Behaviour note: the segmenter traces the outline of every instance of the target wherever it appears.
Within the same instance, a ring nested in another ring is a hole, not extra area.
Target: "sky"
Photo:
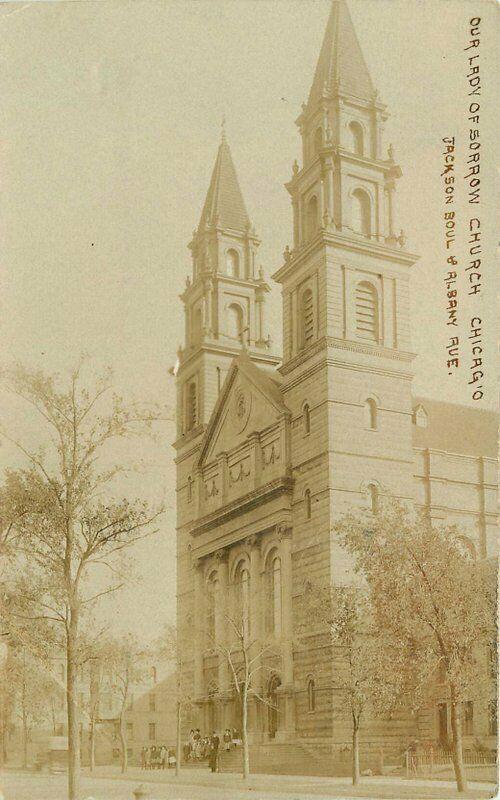
[[[85,351],[96,366],[112,365],[118,390],[132,398],[160,401],[172,414],[176,387],[168,372],[183,337],[182,290],[191,265],[187,244],[198,221],[216,155],[223,118],[247,207],[262,242],[258,257],[267,277],[281,265],[281,254],[292,235],[290,199],[283,186],[301,149],[295,120],[308,93],[330,7],[329,0],[183,0],[102,2],[9,3],[1,5],[0,75],[3,111],[0,133],[2,272],[1,359],[65,374]],[[484,320],[484,399],[476,407],[494,407],[496,362],[493,190],[494,96],[493,2],[478,0],[349,0],[350,10],[373,81],[392,115],[386,126],[386,144],[392,143],[403,173],[398,189],[398,219],[408,238],[408,249],[422,256],[412,272],[412,324],[416,393],[471,404],[467,320],[476,313]],[[445,313],[443,223],[443,137],[457,137],[457,252],[465,266],[467,209],[464,203],[463,180],[467,135],[467,68],[468,20],[481,16],[481,138],[483,162],[481,215],[485,258],[481,297],[467,297],[463,269],[460,280],[460,334],[463,357],[460,368],[448,376],[445,347],[450,335]],[[158,443],[127,454],[144,467],[129,485],[136,494],[168,504],[159,534],[137,547],[137,577],[107,608],[118,625],[151,632],[175,614],[174,423],[164,422]],[[269,300],[272,338],[279,352],[281,333],[280,294],[275,285]],[[34,434],[22,411],[6,404],[3,417],[19,436]],[[4,447],[5,465],[13,455]]]

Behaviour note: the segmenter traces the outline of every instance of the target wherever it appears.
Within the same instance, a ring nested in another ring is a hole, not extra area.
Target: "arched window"
[[[243,311],[240,305],[233,303],[227,309],[226,316],[227,328],[226,328],[228,337],[229,337],[240,342],[242,341],[243,321]]]
[[[349,130],[351,138],[351,148],[352,152],[358,155],[364,155],[363,129],[360,123],[356,121],[351,121],[349,125]]]
[[[373,430],[377,430],[377,406],[376,401],[372,398],[368,398],[365,402],[364,406],[365,420],[365,427]]]
[[[216,601],[216,596],[218,584],[216,577],[216,573],[212,573],[207,580],[206,591],[206,622],[207,646],[212,646],[215,638],[215,623]]]
[[[244,563],[241,561],[236,570],[235,577],[235,583],[237,595],[236,600],[239,620],[238,618],[237,623],[241,620],[244,636],[248,637],[250,630],[250,574]]]
[[[313,678],[309,678],[307,685],[307,692],[308,712],[314,712],[316,706],[315,699],[316,701],[315,694],[315,683]]]
[[[309,489],[306,489],[304,496],[305,513],[306,519],[311,519],[311,493]]]
[[[240,277],[239,262],[239,256],[238,252],[234,249],[229,249],[226,254],[226,267],[228,275],[234,277]]]
[[[308,404],[306,403],[303,408],[303,429],[305,434],[309,434],[310,432],[310,409]]]
[[[355,297],[355,306],[356,334],[358,338],[368,340],[374,342],[378,342],[379,338],[379,325],[378,298],[376,289],[371,283],[365,282],[361,282],[356,286]]]
[[[357,189],[352,193],[351,208],[351,226],[354,231],[368,237],[371,235],[371,204],[369,195],[361,189]]]
[[[150,670],[151,678],[152,682],[155,683],[157,682],[157,671],[155,666],[152,666]]]
[[[314,340],[314,314],[313,295],[311,289],[307,288],[302,294],[300,302],[300,345],[301,349],[307,347]]]
[[[374,484],[369,484],[368,489],[369,494],[370,498],[371,509],[372,513],[376,514],[379,509],[379,492],[378,487]]]
[[[314,151],[317,156],[321,150],[323,146],[323,132],[321,126],[315,131],[314,142]]]
[[[267,593],[266,616],[266,627],[269,633],[273,633],[277,636],[281,634],[282,616],[282,588],[281,565],[281,560],[274,550],[268,558],[266,572]]]
[[[187,384],[186,391],[186,432],[191,430],[197,425],[197,395],[196,382],[192,381]]]
[[[308,241],[313,238],[318,228],[318,201],[316,196],[312,196],[307,204],[306,211],[306,238]]]
[[[189,503],[192,499],[193,495],[193,480],[191,476],[188,476],[187,481],[187,498]]]

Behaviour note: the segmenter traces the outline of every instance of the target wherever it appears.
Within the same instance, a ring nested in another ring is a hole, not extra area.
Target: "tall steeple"
[[[261,269],[256,266],[256,255],[260,242],[252,225],[242,194],[227,138],[223,129],[221,139],[199,223],[189,245],[192,255],[192,276],[187,278],[185,290],[181,296],[185,309],[185,346],[179,350],[179,433],[185,433],[207,423],[231,361],[242,349],[246,349],[250,358],[260,366],[274,368],[279,360],[271,354],[271,342],[266,330],[265,309],[265,297],[269,290]]]
[[[353,96],[367,100],[371,100],[375,93],[371,78],[345,0],[333,0],[329,19],[327,25],[307,105],[309,109],[324,97],[333,94],[337,89]]]
[[[389,114],[375,91],[345,0],[333,0],[310,93],[297,122],[302,139],[302,165],[295,161],[290,181],[286,184],[293,206],[293,246],[285,248],[283,264],[273,277],[282,285],[284,350],[282,367],[284,400],[294,419],[304,418],[291,447],[307,453],[308,467],[325,500],[323,523],[318,522],[315,532],[331,551],[331,578],[341,580],[346,558],[330,535],[335,516],[357,501],[364,504],[380,490],[401,497],[410,497],[413,490],[413,461],[411,419],[411,350],[409,316],[410,298],[410,270],[418,257],[406,250],[406,238],[395,225],[395,185],[402,172],[395,162],[393,149],[383,146],[384,124]],[[294,475],[296,497],[312,489],[305,470]]]

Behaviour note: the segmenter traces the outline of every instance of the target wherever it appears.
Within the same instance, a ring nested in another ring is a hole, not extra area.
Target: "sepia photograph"
[[[406,800],[497,797],[498,785],[498,297],[496,193],[498,6],[491,0],[6,0],[0,2],[2,115],[0,126],[2,292],[0,386],[0,800]]]

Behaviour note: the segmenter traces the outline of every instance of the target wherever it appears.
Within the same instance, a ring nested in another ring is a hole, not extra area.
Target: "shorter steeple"
[[[332,0],[332,6],[321,49],[307,105],[309,110],[324,98],[330,96],[337,90],[364,100],[372,100],[375,93],[374,87],[355,31],[353,23],[345,0]]]
[[[244,233],[250,228],[250,221],[239,184],[230,149],[223,126],[221,140],[207,195],[201,216],[198,231],[202,230],[206,227],[215,226]]]
[[[245,350],[252,361],[265,369],[274,369],[279,359],[272,355],[270,338],[267,331],[265,302],[269,289],[262,272],[255,261],[260,242],[251,224],[242,195],[224,128],[200,222],[189,245],[193,263],[192,277],[187,277],[185,289],[181,296],[184,305],[185,321],[185,344],[179,349],[177,373],[179,390],[179,432],[187,432],[208,421],[225,376],[234,357]]]

